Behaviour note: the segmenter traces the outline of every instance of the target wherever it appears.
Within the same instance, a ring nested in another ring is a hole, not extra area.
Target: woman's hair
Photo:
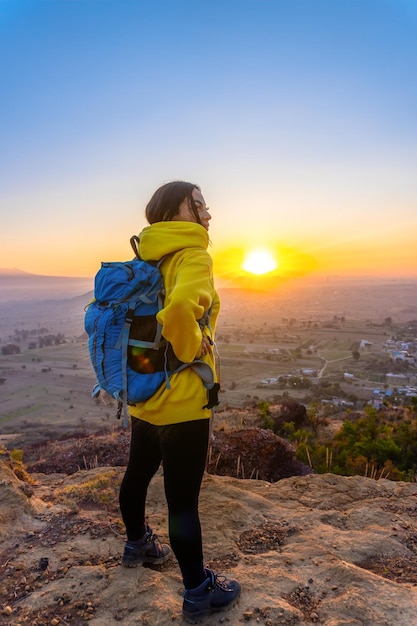
[[[171,221],[178,212],[181,204],[185,199],[189,200],[190,206],[196,219],[197,223],[202,224],[192,193],[194,189],[200,190],[199,186],[192,183],[181,181],[173,181],[163,185],[156,190],[146,206],[145,214],[147,221],[151,224],[164,221]]]

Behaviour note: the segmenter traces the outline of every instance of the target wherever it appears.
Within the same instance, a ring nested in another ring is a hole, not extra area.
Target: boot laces
[[[226,576],[218,574],[215,574],[212,579],[210,586],[210,588],[214,591],[216,587],[219,587],[221,590],[226,591],[230,591],[230,587],[227,580]]]
[[[153,534],[151,530],[146,540],[145,545],[147,544],[151,544],[154,548],[157,554],[162,554],[163,550],[162,545],[157,534]]]

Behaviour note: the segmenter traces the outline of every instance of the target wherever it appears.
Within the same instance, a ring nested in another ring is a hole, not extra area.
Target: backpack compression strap
[[[122,403],[124,416],[124,427],[128,426],[127,391],[127,364],[128,356],[127,352],[128,346],[132,346],[155,349],[162,347],[167,343],[161,336],[161,326],[157,323],[157,332],[155,337],[155,341],[151,342],[129,339],[130,331],[133,320],[136,307],[136,301],[129,303],[129,307],[126,313],[125,320],[122,330],[116,343],[114,348],[121,348],[122,376],[122,398],[118,401]],[[143,296],[138,298],[145,302],[149,300]],[[119,408],[118,417],[122,408],[119,404]]]

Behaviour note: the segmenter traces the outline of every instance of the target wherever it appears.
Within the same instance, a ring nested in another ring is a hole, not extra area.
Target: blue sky
[[[93,275],[100,261],[129,257],[128,238],[144,226],[143,208],[156,186],[177,177],[199,183],[213,214],[211,233],[214,255],[232,246],[281,246],[310,255],[324,271],[372,274],[417,275],[417,1],[407,0],[0,0],[0,79],[3,90],[0,106],[0,267],[15,267],[41,274]]]

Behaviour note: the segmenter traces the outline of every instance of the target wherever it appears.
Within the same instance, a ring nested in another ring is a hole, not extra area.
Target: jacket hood
[[[139,253],[142,258],[147,261],[153,260],[157,261],[166,255],[187,248],[198,248],[206,250],[208,246],[209,240],[208,233],[204,227],[197,223],[192,222],[172,221],[164,221],[155,223],[143,229],[139,235]]]

